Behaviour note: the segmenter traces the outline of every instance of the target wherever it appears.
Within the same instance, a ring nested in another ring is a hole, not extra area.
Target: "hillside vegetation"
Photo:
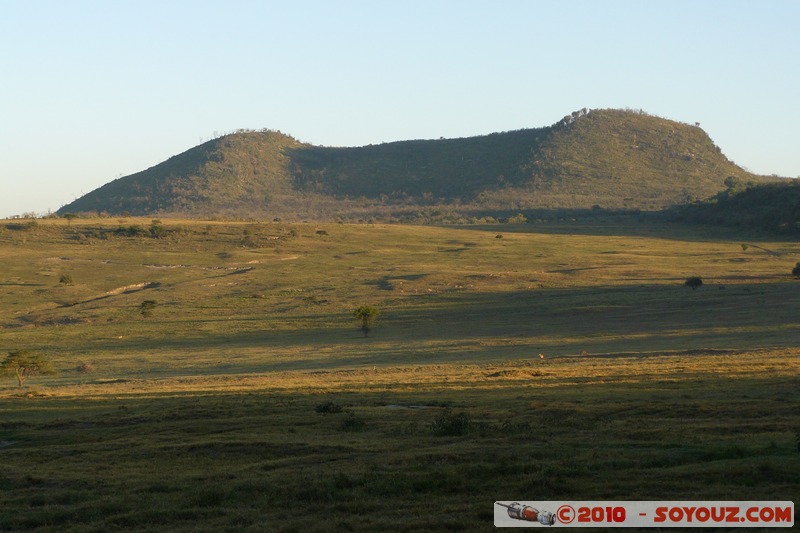
[[[633,111],[613,110],[580,110],[552,126],[457,139],[403,141],[353,148],[336,148],[308,145],[275,131],[241,131],[205,143],[144,171],[118,179],[61,208],[58,213],[96,212],[139,215],[164,214],[202,216],[218,215],[312,219],[354,219],[366,216],[412,218],[418,209],[436,205],[459,213],[490,214],[503,211],[533,209],[595,208],[652,210],[710,197],[724,189],[725,179],[760,180],[729,161],[701,128]]]
[[[734,180],[729,180],[727,189],[710,199],[683,206],[676,206],[668,211],[669,219],[678,221],[720,225],[741,228],[755,228],[777,233],[796,234],[800,233],[800,183],[794,180],[788,180],[777,183],[762,184],[744,183]]]
[[[286,150],[301,145],[290,137],[274,131],[246,131],[232,134],[206,142],[144,171],[117,179],[86,195],[61,209],[58,213],[83,212],[95,212],[144,214],[162,212],[214,213],[234,207],[242,211],[260,208],[293,191],[293,185],[288,171],[289,163]]]
[[[708,197],[718,192],[727,177],[744,178],[751,175],[729,161],[702,128],[629,111],[603,110],[574,114],[554,126],[551,133],[527,168],[534,190],[546,190],[553,194],[572,195],[581,199],[581,204],[591,203],[605,207],[630,207],[654,209]]]

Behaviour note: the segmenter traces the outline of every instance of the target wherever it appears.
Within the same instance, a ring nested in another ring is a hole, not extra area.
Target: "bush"
[[[468,433],[472,429],[473,424],[468,414],[464,413],[452,413],[449,409],[445,409],[435,418],[431,424],[431,429],[435,435],[444,436],[462,436]]]
[[[144,300],[140,305],[140,311],[142,316],[146,318],[151,317],[156,306],[157,306],[157,302],[154,300]]]
[[[166,236],[168,232],[166,228],[163,224],[161,220],[157,219],[153,219],[150,226],[149,231],[151,238],[162,238]]]
[[[69,274],[62,274],[59,279],[59,283],[60,283],[66,286],[67,285],[72,285],[73,283],[73,279],[71,275]]]
[[[332,401],[330,401],[322,404],[318,404],[315,408],[315,412],[320,413],[324,413],[328,414],[333,413],[339,413],[343,410],[342,406]]]
[[[38,226],[38,221],[34,219],[24,223],[11,223],[6,225],[6,229],[14,231],[30,231],[35,230]]]
[[[341,422],[340,426],[340,430],[343,431],[353,432],[362,431],[366,425],[366,421],[362,418],[357,416],[351,410],[345,419]]]
[[[148,236],[150,233],[146,229],[139,225],[131,225],[126,228],[121,226],[115,231],[115,235],[122,236],[133,237]]]
[[[76,366],[75,370],[80,373],[93,373],[95,370],[95,366],[90,362],[84,361],[80,361],[78,365]]]
[[[800,262],[799,261],[793,269],[792,272],[793,277],[794,276],[800,278]]]
[[[353,316],[360,322],[361,326],[360,328],[363,332],[365,337],[368,335],[372,328],[380,313],[380,311],[377,307],[371,306],[361,306],[353,312]]]
[[[697,289],[698,288],[703,285],[703,280],[699,277],[688,277],[685,282],[684,285],[689,287],[693,290]]]

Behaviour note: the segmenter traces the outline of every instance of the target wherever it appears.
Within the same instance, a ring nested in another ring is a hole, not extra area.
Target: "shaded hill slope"
[[[432,197],[450,200],[457,198],[463,201],[469,201],[485,190],[495,189],[523,179],[523,167],[549,133],[550,127],[498,133],[470,138],[404,141],[354,148],[304,147],[291,151],[295,184],[303,190],[321,192],[336,196],[365,196],[374,198],[383,195],[395,196]]]
[[[711,199],[687,205],[673,207],[667,213],[670,220],[766,230],[773,232],[796,234],[800,234],[800,181],[786,179],[776,183],[759,184],[738,182],[734,180],[728,180],[728,188]]]
[[[633,111],[611,110],[580,111],[569,115],[553,126],[456,139],[402,141],[354,148],[336,148],[308,145],[275,131],[242,131],[202,144],[149,169],[116,180],[61,208],[58,213],[96,211],[142,215],[177,213],[195,215],[260,213],[280,215],[288,209],[310,219],[322,213],[322,206],[347,200],[381,206],[450,205],[463,209],[585,208],[589,207],[654,209],[710,197],[724,189],[725,179],[759,180],[729,161],[701,128]]]

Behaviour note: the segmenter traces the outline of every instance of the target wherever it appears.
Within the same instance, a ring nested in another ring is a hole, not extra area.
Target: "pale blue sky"
[[[800,176],[800,2],[793,0],[585,0],[519,1],[501,0],[307,1],[69,0],[0,0],[0,217],[30,212],[47,213],[115,178],[148,168],[217,134],[241,128],[272,128],[317,145],[353,146],[399,140],[467,136],[550,125],[579,108],[632,108],[684,122],[699,122],[731,160],[757,173]]]

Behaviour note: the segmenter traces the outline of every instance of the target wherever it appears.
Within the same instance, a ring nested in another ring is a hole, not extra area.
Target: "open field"
[[[800,243],[668,227],[541,225],[442,228],[436,227],[165,221],[151,236],[149,219],[0,222],[0,354],[20,348],[48,355],[60,374],[31,377],[22,389],[11,376],[0,381],[0,531],[83,531],[370,531],[491,530],[494,500],[615,499],[797,500],[800,495],[800,284],[790,274],[800,255]],[[370,337],[364,338],[351,314],[359,305],[376,305],[382,313]],[[688,276],[701,276],[705,285],[694,291],[682,285]],[[152,316],[142,316],[140,305],[154,300]]]

